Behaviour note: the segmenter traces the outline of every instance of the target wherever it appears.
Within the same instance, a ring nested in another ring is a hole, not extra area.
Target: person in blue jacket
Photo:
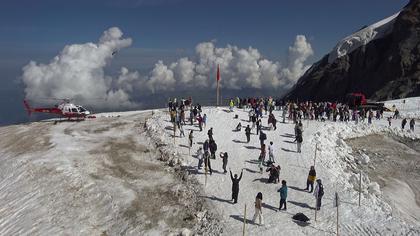
[[[284,180],[282,180],[282,187],[276,191],[280,193],[280,203],[279,210],[282,210],[282,206],[284,205],[284,210],[287,210],[286,203],[288,188],[286,184],[286,181]]]

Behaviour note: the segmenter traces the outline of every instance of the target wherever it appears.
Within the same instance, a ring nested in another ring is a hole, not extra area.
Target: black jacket
[[[239,183],[242,177],[243,172],[242,171],[239,177],[240,178],[235,179],[233,176],[231,171],[230,170],[230,174],[232,182],[232,191],[237,191],[238,193],[239,189]]]

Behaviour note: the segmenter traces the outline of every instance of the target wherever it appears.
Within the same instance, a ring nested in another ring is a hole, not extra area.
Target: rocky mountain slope
[[[314,100],[328,100],[343,99],[348,92],[362,92],[372,99],[379,100],[416,96],[420,95],[420,0],[411,0],[400,12],[379,22],[364,28],[340,41],[331,53],[326,55],[312,66],[299,80],[289,93],[285,95],[285,99]]]

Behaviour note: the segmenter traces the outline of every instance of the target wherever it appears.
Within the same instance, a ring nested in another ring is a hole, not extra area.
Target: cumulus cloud
[[[163,74],[155,74],[153,81],[152,92],[165,91],[175,87],[200,88],[215,87],[215,76],[217,65],[220,66],[222,80],[221,81],[221,86],[232,89],[250,88],[267,89],[290,88],[297,80],[310,66],[304,63],[314,53],[310,44],[303,35],[297,35],[293,45],[289,49],[287,61],[285,65],[265,59],[257,49],[250,47],[245,49],[230,45],[220,48],[216,47],[214,42],[205,42],[201,43],[196,46],[196,52],[197,60],[193,61],[186,58],[182,58],[165,68],[161,61],[156,65],[155,69],[162,70],[169,70],[173,72],[173,77],[168,75],[168,71]],[[166,85],[170,81],[170,86]]]
[[[134,105],[129,99],[129,93],[132,87],[127,85],[127,79],[120,79],[117,86],[113,87],[112,78],[104,74],[104,68],[112,57],[114,52],[131,45],[132,41],[130,38],[122,38],[123,34],[118,28],[114,27],[105,31],[100,38],[98,43],[75,44],[67,46],[55,57],[51,60],[49,64],[39,64],[33,61],[24,67],[22,79],[26,86],[25,91],[27,99],[36,100],[43,98],[75,98],[79,101],[89,105],[94,103],[97,107],[106,106],[112,108],[122,106],[128,107]],[[130,78],[130,83],[139,78],[138,75]],[[123,69],[122,74],[129,73]]]
[[[217,65],[220,66],[222,87],[233,89],[249,88],[266,89],[290,88],[309,67],[305,62],[313,53],[312,47],[303,35],[297,35],[294,44],[289,47],[286,65],[264,58],[256,48],[240,48],[230,45],[223,47],[216,47],[215,42],[207,42],[199,43],[196,47],[194,60],[184,57],[167,65],[159,60],[149,74],[143,75],[136,71],[131,71],[123,66],[116,78],[105,74],[104,69],[111,61],[115,52],[130,46],[133,41],[129,38],[123,38],[123,34],[120,29],[114,27],[104,31],[97,43],[76,44],[65,46],[63,50],[47,64],[39,63],[32,61],[24,67],[22,79],[25,85],[26,97],[31,100],[36,100],[40,98],[76,98],[78,102],[88,105],[94,105],[99,108],[124,108],[135,107],[137,104],[131,100],[134,94],[148,94],[174,90],[179,88],[194,89],[208,89],[216,86],[215,78]]]

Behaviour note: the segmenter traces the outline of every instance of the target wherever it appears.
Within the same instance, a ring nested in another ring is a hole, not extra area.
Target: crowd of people
[[[268,158],[266,161],[267,149],[266,141],[268,136],[263,130],[263,114],[267,115],[267,125],[264,130],[276,130],[278,120],[274,115],[273,111],[278,110],[280,111],[282,123],[286,123],[286,119],[294,123],[294,143],[296,143],[296,152],[301,153],[303,138],[303,125],[302,120],[314,120],[323,122],[327,121],[338,122],[348,122],[352,121],[356,124],[367,121],[370,125],[373,119],[379,120],[384,118],[384,109],[379,109],[375,111],[371,109],[355,108],[351,109],[350,105],[334,102],[302,102],[298,103],[294,102],[283,102],[282,100],[269,98],[242,98],[231,99],[229,103],[229,110],[233,113],[235,106],[239,109],[243,109],[248,112],[248,123],[245,128],[240,121],[234,130],[241,131],[243,126],[245,130],[246,143],[250,142],[253,131],[258,136],[260,143],[260,154],[258,158],[258,167],[262,175],[264,166],[267,166],[268,178],[267,183],[280,183],[280,172],[281,168],[275,159],[275,150],[273,141],[270,141],[268,147]],[[175,99],[168,102],[171,121],[174,125],[174,135],[179,129],[180,137],[184,137],[183,126],[187,124],[193,125],[198,124],[200,133],[206,126],[208,117],[203,112],[200,104],[193,105],[190,100],[182,99],[180,103]],[[211,161],[216,159],[217,146],[213,132],[213,126],[207,130],[208,137],[198,149],[197,154],[198,164],[197,169],[201,170],[204,162],[205,173],[212,175],[213,171],[211,165]],[[316,200],[316,209],[320,211],[322,198],[324,194],[324,188],[321,179],[316,178],[315,166],[311,166],[307,177],[305,190],[313,194]],[[229,169],[232,185],[232,195],[231,199],[234,204],[238,202],[239,190],[239,185],[243,175],[243,168],[239,176],[235,174]],[[259,219],[259,225],[263,224],[262,205],[263,195],[260,191],[256,196],[255,205],[255,212],[253,220]],[[286,210],[287,206],[286,202],[288,189],[286,180],[281,180],[281,186],[278,190],[280,195],[279,210]],[[227,174],[228,152],[221,152],[219,155],[222,161],[222,165],[223,173]],[[189,135],[189,148],[193,147],[194,139],[193,130],[191,129]],[[399,110],[395,109],[393,117],[388,117],[389,126],[391,124],[391,119],[399,118]],[[414,131],[415,122],[412,118],[409,123],[410,130]],[[401,128],[404,129],[408,119],[403,118]],[[185,113],[189,109],[189,121],[187,122],[185,118]]]

